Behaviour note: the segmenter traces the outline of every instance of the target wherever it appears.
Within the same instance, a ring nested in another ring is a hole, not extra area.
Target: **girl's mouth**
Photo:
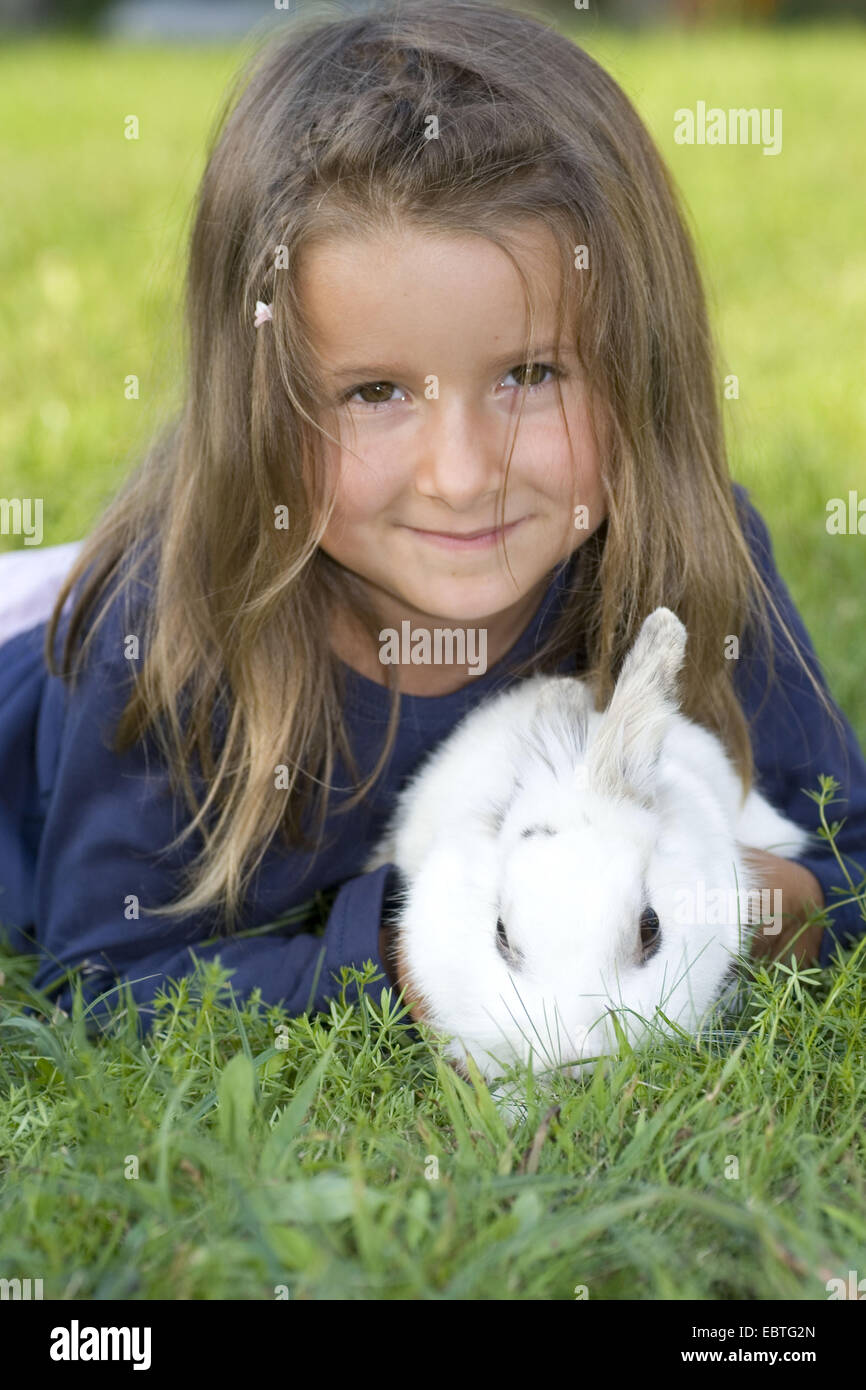
[[[460,533],[452,533],[437,531],[427,531],[412,527],[407,528],[424,540],[441,548],[462,551],[472,551],[486,548],[496,545],[500,537],[509,535],[528,518],[524,517],[500,527],[479,531]]]

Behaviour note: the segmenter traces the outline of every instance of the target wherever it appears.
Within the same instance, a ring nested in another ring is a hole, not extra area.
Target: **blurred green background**
[[[722,354],[720,372],[739,376],[739,399],[725,402],[732,474],[747,485],[771,529],[779,565],[815,642],[834,694],[866,745],[866,536],[827,534],[826,501],[855,489],[866,499],[862,371],[866,318],[866,247],[863,239],[866,30],[852,21],[803,26],[604,28],[592,17],[560,6],[558,15],[625,88],[650,128],[683,194],[700,255]],[[44,545],[75,539],[85,534],[178,396],[181,367],[180,309],[184,248],[192,197],[204,165],[207,136],[246,44],[144,44],[84,36],[29,35],[8,40],[0,53],[0,120],[4,134],[3,188],[6,213],[0,226],[0,397],[0,495],[44,498]],[[701,101],[723,107],[783,108],[783,152],[765,157],[760,146],[680,146],[673,143],[674,111]],[[124,379],[134,372],[140,379],[140,399],[125,399]],[[140,139],[124,139],[124,117],[138,116]],[[17,545],[17,537],[0,535],[0,549]]]

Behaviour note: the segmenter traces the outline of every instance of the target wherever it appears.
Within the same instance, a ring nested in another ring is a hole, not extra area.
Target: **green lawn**
[[[739,376],[740,399],[727,402],[732,473],[750,488],[773,533],[780,566],[815,642],[836,696],[866,743],[866,645],[863,641],[863,542],[856,536],[829,537],[824,526],[827,498],[866,491],[866,395],[862,388],[862,348],[866,323],[866,250],[862,234],[865,31],[858,28],[633,35],[600,32],[589,20],[587,45],[629,92],[669,161],[692,216],[723,354],[722,370]],[[9,213],[0,226],[0,448],[3,496],[43,496],[46,544],[82,536],[140,453],[156,422],[174,401],[180,376],[177,314],[189,204],[203,167],[206,136],[238,57],[237,49],[133,48],[70,42],[6,45],[0,52],[0,122],[4,131],[4,197]],[[755,146],[679,146],[673,142],[673,111],[702,100],[708,105],[783,108],[783,149],[771,158]],[[141,378],[140,400],[124,399],[124,378],[132,372]],[[139,118],[139,140],[123,138],[125,116]]]
[[[131,1018],[120,1008],[109,1036],[89,1042],[81,1019],[45,1022],[22,1017],[15,1002],[29,997],[29,962],[18,956],[5,958],[7,1001],[0,1011],[0,1126],[4,1179],[0,1201],[0,1274],[43,1279],[45,1299],[199,1299],[744,1299],[827,1300],[827,1283],[861,1267],[866,1240],[866,1173],[862,1116],[866,1097],[861,1041],[866,1010],[866,937],[834,973],[761,967],[738,1009],[702,1040],[677,1038],[602,1062],[586,1082],[561,1081],[547,1094],[525,1078],[526,1116],[508,1125],[483,1082],[468,1086],[425,1043],[413,1039],[387,991],[379,1004],[334,1002],[330,1013],[290,1020],[252,999],[239,1009],[228,1003],[217,965],[171,988],[147,1045],[136,1043]]]
[[[253,1001],[235,1009],[214,968],[203,972],[195,1009],[188,980],[172,990],[149,1044],[140,1046],[122,1009],[110,1038],[88,1042],[81,1020],[24,1018],[33,962],[4,952],[0,1029],[0,1277],[43,1277],[46,1298],[271,1298],[284,1285],[292,1298],[573,1298],[582,1284],[591,1298],[826,1299],[826,1281],[862,1266],[866,1237],[864,942],[837,972],[758,968],[753,987],[708,1039],[668,1041],[600,1065],[591,1081],[559,1083],[553,1097],[527,1086],[527,1117],[509,1131],[483,1087],[467,1087],[383,1007],[334,1005],[331,1015],[291,1020]],[[692,214],[724,355],[723,370],[740,376],[740,399],[727,403],[733,474],[749,486],[773,533],[779,566],[807,623],[837,698],[866,744],[866,644],[863,640],[863,537],[826,534],[826,499],[866,488],[862,362],[866,261],[862,236],[865,31],[855,29],[628,37],[594,30],[588,45],[630,93],[668,158]],[[43,496],[46,544],[78,538],[93,522],[174,396],[178,372],[176,313],[187,208],[203,165],[205,139],[238,50],[107,49],[91,43],[25,43],[0,50],[6,218],[0,224],[0,360],[2,496]],[[770,159],[758,147],[684,148],[673,144],[673,109],[716,104],[783,108],[784,151]],[[141,400],[124,400],[126,374],[141,376]],[[122,138],[126,115],[139,116],[141,139]]]

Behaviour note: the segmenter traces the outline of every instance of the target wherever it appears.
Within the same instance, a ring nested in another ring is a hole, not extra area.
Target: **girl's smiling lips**
[[[500,527],[471,532],[455,533],[422,530],[414,527],[406,527],[414,533],[435,545],[448,549],[464,551],[482,549],[496,544],[499,537],[512,533],[524,521],[530,518],[524,517]]]

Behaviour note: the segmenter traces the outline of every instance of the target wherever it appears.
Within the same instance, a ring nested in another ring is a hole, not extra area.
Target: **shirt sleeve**
[[[176,945],[142,954],[133,939],[123,946],[113,942],[101,949],[94,949],[94,937],[101,933],[90,928],[87,947],[68,941],[66,953],[81,970],[82,997],[93,1021],[109,1017],[116,1008],[121,986],[127,984],[136,1004],[143,1033],[149,1031],[155,1013],[154,996],[171,979],[182,977],[194,969],[196,962],[217,959],[232,972],[231,988],[240,1001],[258,988],[264,1004],[282,1005],[290,1016],[327,1008],[327,1001],[338,994],[340,969],[346,964],[360,968],[370,959],[384,978],[366,984],[364,991],[378,1003],[382,989],[392,984],[379,955],[378,937],[385,888],[392,865],[386,865],[347,881],[338,890],[323,934],[301,933],[286,937],[231,939],[183,947]],[[73,986],[67,982],[56,996],[55,1003],[68,1012],[72,1006]],[[358,997],[354,982],[345,993],[349,1002]]]
[[[218,959],[232,971],[231,986],[239,998],[259,988],[265,1004],[282,1004],[291,1015],[320,1009],[339,994],[339,968],[373,962],[383,977],[365,988],[376,1002],[391,980],[379,954],[379,928],[391,864],[336,882],[336,894],[322,934],[291,924],[269,925],[330,884],[326,856],[303,878],[308,856],[282,849],[272,850],[268,873],[263,861],[244,902],[239,934],[221,934],[213,911],[171,918],[145,911],[170,904],[181,885],[180,872],[202,847],[200,836],[168,851],[189,813],[173,790],[150,738],[119,754],[111,747],[117,720],[132,688],[134,674],[124,655],[126,620],[111,610],[74,687],[46,671],[41,656],[44,627],[11,640],[7,679],[0,679],[0,879],[0,919],[16,948],[39,951],[35,985],[68,1012],[76,976],[95,1021],[116,1007],[120,984],[128,983],[145,1031],[152,1025],[154,996],[168,981],[193,971],[196,961]],[[354,982],[346,998],[357,997]]]
[[[866,871],[866,760],[852,728],[832,696],[808,632],[775,563],[768,527],[740,485],[735,486],[742,499],[744,529],[764,579],[807,664],[839,717],[842,732],[838,733],[772,616],[775,670],[773,687],[768,690],[768,665],[765,652],[743,651],[735,680],[746,713],[752,717],[751,731],[756,770],[756,786],[776,808],[816,837],[812,846],[794,860],[809,869],[820,883],[830,919],[822,938],[818,963],[823,967],[829,965],[837,945],[850,946],[866,932],[863,907],[851,899],[851,889],[830,845],[816,836],[820,821],[818,805],[806,795],[806,790],[820,792],[819,775],[833,776],[839,784],[836,799],[824,807],[828,823],[845,820],[835,839],[855,889],[860,888]]]

